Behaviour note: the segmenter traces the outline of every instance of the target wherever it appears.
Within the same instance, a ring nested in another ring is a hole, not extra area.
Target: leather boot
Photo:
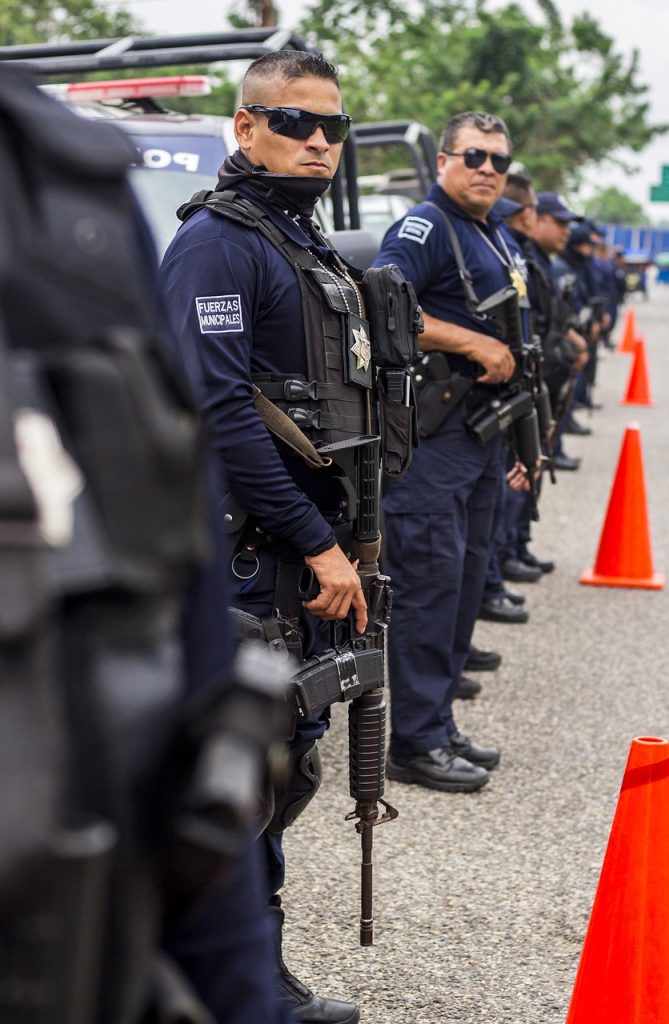
[[[308,987],[289,971],[283,960],[282,951],[282,932],[284,920],[284,913],[280,905],[280,898],[275,896],[275,903],[268,905],[273,940],[277,960],[279,991],[280,997],[289,1004],[292,1015],[299,1024],[358,1024],[360,1017],[359,1007],[354,1003],[316,996]]]

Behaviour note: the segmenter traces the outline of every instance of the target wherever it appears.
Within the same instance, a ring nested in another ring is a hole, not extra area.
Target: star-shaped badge
[[[520,298],[524,298],[528,295],[527,285],[522,273],[518,267],[515,267],[510,270],[509,274],[512,286],[516,289]]]
[[[367,373],[371,358],[371,347],[370,340],[367,336],[363,325],[358,329],[353,329],[352,334],[355,339],[355,343],[350,350],[356,357],[356,369],[362,369]]]

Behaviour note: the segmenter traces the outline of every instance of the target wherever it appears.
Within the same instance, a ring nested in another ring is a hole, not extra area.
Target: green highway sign
[[[658,186],[652,186],[650,190],[650,200],[657,202],[669,202],[669,165],[663,165],[661,172],[661,184]]]

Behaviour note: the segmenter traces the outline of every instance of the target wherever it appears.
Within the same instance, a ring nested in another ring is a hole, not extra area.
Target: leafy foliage
[[[38,42],[50,42],[104,38],[129,35],[138,31],[138,24],[127,11],[121,10],[113,12],[104,9],[93,0],[2,0],[0,7],[0,45],[13,45]]]
[[[613,41],[587,13],[564,25],[552,0],[539,0],[541,20],[533,20],[514,2],[493,13],[483,0],[415,0],[406,4],[391,0],[342,0],[335,6],[328,0],[317,0],[301,25],[301,33],[339,66],[347,108],[356,120],[413,119],[425,123],[437,135],[450,115],[465,109],[484,109],[502,116],[510,127],[516,153],[542,189],[559,189],[578,180],[578,172],[590,163],[599,163],[621,147],[637,152],[669,127],[649,123],[647,87],[638,81],[638,53],[625,56],[615,52]]]
[[[610,224],[620,224],[636,226],[645,226],[650,224],[650,220],[645,213],[642,206],[617,188],[613,187],[599,189],[585,204],[585,215],[598,221]]]

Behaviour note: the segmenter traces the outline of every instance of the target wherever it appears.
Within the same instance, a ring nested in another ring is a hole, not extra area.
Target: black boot
[[[293,1016],[299,1024],[358,1024],[360,1016],[359,1007],[354,1003],[321,997],[314,995],[308,987],[290,972],[283,961],[282,950],[282,933],[284,918],[284,913],[280,905],[270,904],[269,909],[272,933],[278,964],[279,996],[288,1003]],[[274,897],[275,902],[280,897]]]

